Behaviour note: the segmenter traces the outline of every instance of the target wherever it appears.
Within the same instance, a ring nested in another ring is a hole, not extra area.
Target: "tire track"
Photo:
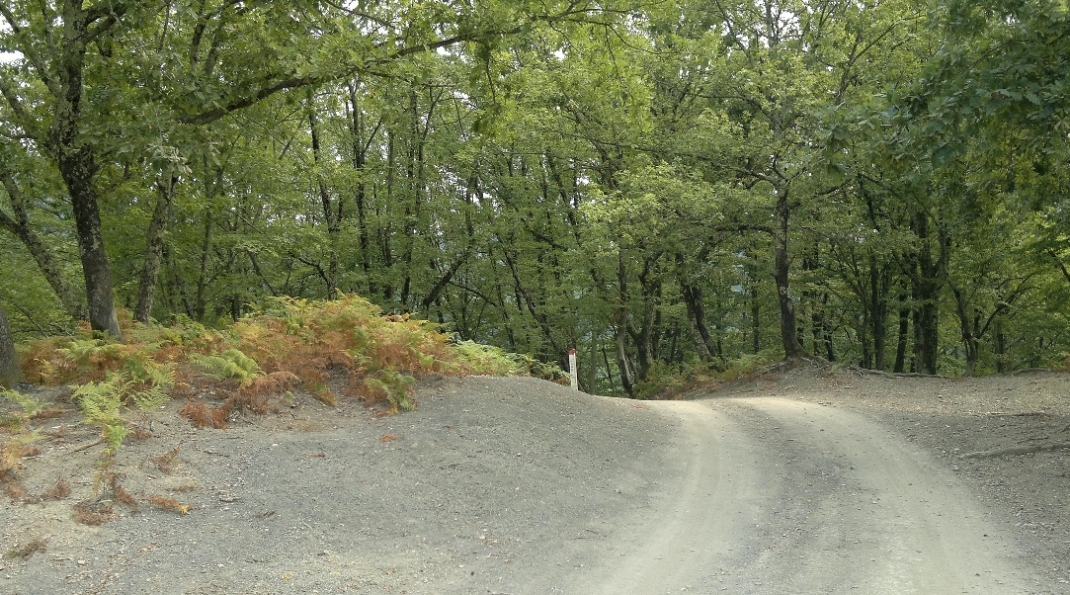
[[[799,594],[919,594],[972,593],[1019,595],[1029,593],[1030,572],[1022,566],[1012,540],[996,532],[971,494],[954,480],[952,473],[893,433],[858,414],[780,398],[748,398],[655,404],[662,413],[680,418],[682,432],[674,447],[689,463],[677,483],[667,486],[654,510],[662,510],[630,536],[622,536],[628,553],[608,563],[575,593],[631,594],[680,593]]]

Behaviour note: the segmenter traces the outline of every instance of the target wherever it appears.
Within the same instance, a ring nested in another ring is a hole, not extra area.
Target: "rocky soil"
[[[177,415],[181,402],[143,416],[137,423],[152,436],[126,442],[109,471],[122,492],[101,485],[99,431],[82,423],[75,412],[41,421],[38,454],[25,458],[17,481],[27,494],[0,502],[0,593],[42,593],[397,593],[472,594],[573,593],[643,547],[644,538],[675,522],[685,527],[690,517],[671,516],[681,479],[694,474],[690,443],[688,410],[665,405],[580,395],[555,385],[531,379],[468,378],[428,380],[419,388],[417,412],[381,418],[353,401],[332,409],[299,394],[284,401],[278,414],[233,419],[230,430],[198,430]],[[1070,593],[1070,375],[1047,374],[968,380],[899,378],[805,368],[695,391],[717,415],[730,414],[750,398],[772,396],[857,414],[935,459],[934,473],[962,488],[1011,539],[1036,593]],[[732,426],[752,446],[775,431],[754,421]],[[78,503],[104,515],[100,526],[76,522]],[[59,499],[39,500],[63,478],[72,491]],[[703,446],[705,453],[723,452],[728,443]],[[122,493],[134,497],[137,506],[122,503]],[[780,593],[756,588],[737,592]],[[755,556],[774,551],[755,546]]]

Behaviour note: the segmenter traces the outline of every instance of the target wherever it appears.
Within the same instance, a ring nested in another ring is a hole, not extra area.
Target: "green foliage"
[[[122,370],[106,373],[104,380],[86,382],[76,387],[71,399],[79,405],[87,421],[100,427],[102,439],[107,443],[106,453],[111,455],[117,452],[129,431],[121,410],[126,406],[132,406],[142,410],[151,410],[170,401],[170,392],[175,383],[174,367],[157,364],[147,356],[148,350],[143,349],[126,358]],[[83,343],[78,349],[85,348]]]
[[[765,351],[757,354],[744,354],[739,357],[729,361],[724,372],[720,375],[723,380],[738,380],[744,378],[753,374],[776,360],[776,354],[769,351]]]
[[[237,349],[231,348],[225,350],[217,356],[209,355],[191,354],[191,360],[203,369],[206,373],[219,380],[235,380],[242,386],[247,385],[263,374],[257,362]]]
[[[0,401],[6,400],[16,402],[25,416],[32,417],[42,410],[44,404],[29,396],[14,390],[9,390],[0,388]]]
[[[121,414],[121,410],[124,394],[130,385],[119,375],[112,375],[102,382],[90,382],[82,385],[75,389],[72,398],[80,407],[87,421],[101,427],[101,439],[107,443],[106,451],[109,455],[117,452],[129,431]]]
[[[512,376],[534,371],[531,366],[537,364],[532,360],[524,361],[519,355],[507,353],[499,347],[481,344],[468,340],[462,340],[453,344],[453,349],[460,359],[468,365],[472,373],[496,376]],[[543,377],[538,372],[533,375]]]
[[[62,103],[55,94],[61,21],[51,6],[15,0],[9,10],[26,27],[0,30],[0,46],[36,52],[0,65],[0,80],[24,108],[0,108],[0,133],[29,141],[0,146],[0,174],[23,190],[0,189],[0,212],[13,223],[0,226],[0,295],[19,337],[72,334],[23,348],[23,368],[32,382],[103,382],[110,372],[165,393],[195,370],[260,391],[271,373],[293,372],[303,387],[330,402],[336,374],[346,376],[352,393],[401,402],[395,374],[524,372],[559,380],[568,349],[577,348],[586,389],[645,397],[691,373],[727,363],[730,377],[769,361],[785,333],[794,333],[806,352],[847,364],[909,372],[931,359],[942,373],[995,373],[1056,362],[1068,348],[1070,184],[1066,2],[736,2],[689,1],[628,3],[490,2],[461,7],[441,1],[368,3],[358,16],[338,6],[267,3],[202,11],[187,2],[134,4],[87,59],[79,141],[98,159],[93,187],[109,189],[100,205],[118,302],[138,303],[161,180],[178,179],[158,247],[161,262],[151,327],[123,322],[125,346],[77,329],[53,279],[77,287],[82,278],[68,189],[43,138]],[[57,272],[46,276],[17,232],[19,197]],[[211,30],[227,38],[211,50],[189,44]],[[782,290],[798,319],[780,325]],[[281,82],[317,81],[312,93]]]
[[[414,379],[411,375],[387,370],[382,370],[364,379],[364,387],[368,392],[370,397],[376,400],[384,399],[390,403],[392,407],[402,411],[412,411],[416,406],[412,396]]]
[[[638,399],[663,398],[672,398],[682,393],[690,383],[691,374],[662,362],[657,362],[637,385],[634,396]]]
[[[77,367],[78,372],[98,372],[106,368],[112,363],[123,358],[126,350],[122,344],[102,339],[72,339],[65,347],[55,350],[60,354],[64,356]]]

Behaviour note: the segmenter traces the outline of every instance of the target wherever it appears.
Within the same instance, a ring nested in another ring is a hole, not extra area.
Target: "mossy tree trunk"
[[[15,383],[23,380],[23,379],[9,324],[1,306],[0,309],[0,387],[7,388],[11,388]]]

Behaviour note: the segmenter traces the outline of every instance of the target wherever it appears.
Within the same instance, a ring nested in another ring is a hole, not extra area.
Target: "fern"
[[[89,382],[77,388],[71,398],[80,406],[87,421],[101,427],[101,438],[107,442],[106,453],[113,454],[119,449],[128,431],[120,412],[123,393],[131,383],[123,379],[121,375],[115,374],[100,382]]]
[[[227,349],[217,356],[207,356],[195,354],[191,356],[191,360],[202,368],[205,372],[219,380],[231,379],[238,381],[241,386],[247,385],[263,374],[257,362],[237,349]]]
[[[126,395],[124,395],[124,401],[129,400],[139,409],[143,411],[147,411],[164,405],[170,401],[170,386],[156,385],[152,384],[148,388],[141,390],[132,390]]]
[[[415,379],[409,375],[388,370],[381,370],[374,376],[367,377],[364,381],[366,389],[371,392],[373,397],[384,398],[395,408],[404,411],[411,411],[416,407],[412,397],[412,389]]]
[[[42,410],[43,404],[29,396],[12,390],[7,390],[0,388],[0,400],[10,400],[16,402],[27,417],[32,417]]]
[[[480,344],[472,341],[459,341],[453,346],[455,352],[460,358],[471,366],[473,372],[479,374],[502,375],[515,375],[527,372],[534,365],[535,361],[525,362],[515,355],[507,353],[499,347]]]
[[[102,362],[121,358],[123,354],[123,345],[115,343],[110,343],[100,339],[90,339],[82,340],[74,339],[64,348],[60,348],[56,350],[82,370],[92,370]]]

